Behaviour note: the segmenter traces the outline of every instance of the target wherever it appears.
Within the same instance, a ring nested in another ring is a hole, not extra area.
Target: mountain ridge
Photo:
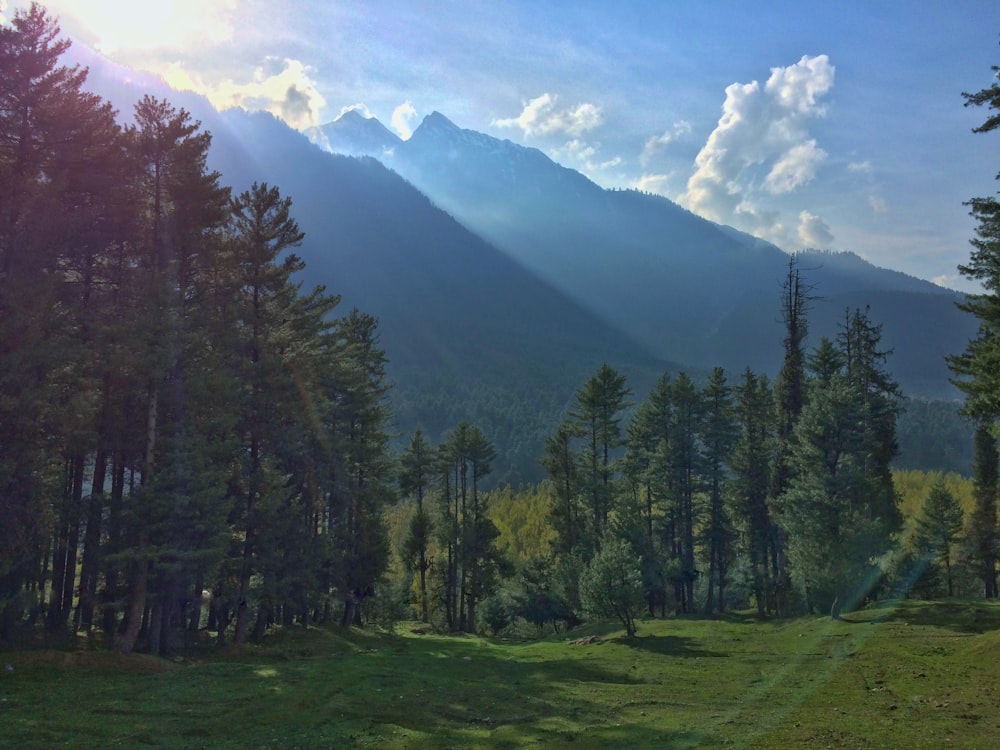
[[[703,219],[664,197],[629,189],[606,190],[533,148],[461,128],[436,111],[425,118],[408,139],[377,156],[465,225],[573,299],[629,333],[658,356],[705,369],[718,365],[735,372],[747,367],[774,375],[780,362],[782,336],[776,303],[790,256],[778,247],[738,230]],[[886,333],[910,364],[900,377],[906,391],[926,397],[957,397],[943,359],[975,334],[974,323],[950,308],[962,295],[928,281],[872,264],[854,253],[807,250],[796,253],[809,282],[816,287],[814,338],[836,336],[845,304],[884,310],[890,322]],[[345,129],[329,142],[329,148],[358,149]],[[935,329],[931,349],[919,326],[922,320]]]

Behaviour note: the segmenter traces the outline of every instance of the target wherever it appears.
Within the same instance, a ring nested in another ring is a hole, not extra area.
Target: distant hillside
[[[311,134],[315,141],[332,150],[376,155],[469,227],[558,288],[629,333],[660,356],[704,368],[720,365],[737,372],[747,366],[774,375],[780,362],[782,332],[776,303],[788,256],[774,245],[696,216],[664,198],[635,191],[603,190],[579,173],[556,164],[539,151],[458,127],[438,112],[429,115],[406,142],[372,120],[351,112]],[[890,365],[907,393],[924,397],[955,397],[943,357],[960,350],[975,333],[975,321],[953,309],[958,294],[896,271],[878,268],[852,253],[803,252],[802,267],[817,296],[812,308],[812,342],[834,335],[847,307],[871,307],[874,320],[883,322],[885,340],[896,353]]]
[[[629,191],[605,191],[574,171],[555,165],[541,152],[457,128],[440,115],[430,117],[406,143],[376,122],[351,114],[337,126],[311,135],[330,144],[361,127],[352,137],[414,183],[439,186],[429,197],[376,160],[325,154],[272,116],[234,111],[220,114],[196,94],[173,92],[154,79],[126,72],[83,50],[82,62],[91,67],[90,88],[114,102],[125,118],[143,93],[153,93],[189,110],[214,135],[210,166],[239,191],[257,180],[275,184],[294,201],[293,213],[308,237],[299,254],[308,262],[304,284],[323,284],[343,297],[342,313],[354,306],[379,317],[382,342],[388,353],[401,441],[418,425],[436,442],[463,419],[482,426],[500,451],[494,480],[517,482],[540,478],[540,449],[580,385],[605,360],[628,375],[637,401],[664,370],[686,369],[694,375],[718,363],[727,367],[734,381],[744,366],[773,373],[780,357],[781,337],[777,300],[787,256],[773,246],[735,230],[704,221],[660,197]],[[953,309],[954,295],[905,275],[876,269],[854,255],[805,255],[802,264],[824,298],[811,313],[813,338],[834,333],[846,306],[871,304],[873,319],[885,322],[885,343],[896,350],[890,365],[910,393],[947,394],[947,377],[939,352],[954,350],[955,331],[972,325]],[[404,169],[407,150],[420,146],[410,165]],[[926,346],[913,346],[915,326]],[[466,229],[475,224],[492,242]]]
[[[265,177],[295,199],[294,212],[308,239],[300,253],[307,263],[306,279],[343,295],[345,307],[357,306],[379,317],[383,343],[392,361],[391,372],[397,384],[401,428],[407,430],[419,424],[435,439],[464,419],[482,425],[500,446],[517,454],[515,479],[538,476],[537,461],[543,441],[576,389],[604,360],[628,373],[636,386],[645,389],[668,365],[480,239],[434,205],[414,187],[376,161],[320,153],[308,141],[268,115],[231,110],[223,115],[226,137],[248,151],[245,159],[221,149],[213,153],[213,165],[237,186]],[[266,153],[266,168],[259,162]]]

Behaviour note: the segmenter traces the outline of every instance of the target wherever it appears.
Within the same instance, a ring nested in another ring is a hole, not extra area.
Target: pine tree
[[[889,550],[900,523],[890,476],[887,488],[883,479],[888,473],[888,461],[895,451],[895,387],[888,375],[870,373],[867,379],[860,377],[861,362],[879,362],[877,327],[870,327],[864,319],[864,329],[875,333],[861,345],[853,337],[854,349],[839,348],[825,338],[808,362],[812,377],[808,399],[793,433],[791,460],[792,477],[788,489],[777,499],[782,527],[786,533],[792,576],[810,607],[829,611],[833,617],[863,601],[877,586],[880,576],[879,559]]]
[[[412,436],[408,447],[401,457],[400,488],[404,496],[413,496],[416,500],[416,511],[411,521],[405,542],[405,556],[411,568],[419,574],[420,618],[422,622],[428,622],[429,608],[427,581],[427,573],[432,564],[428,554],[433,534],[433,525],[430,514],[424,509],[424,497],[431,481],[434,458],[434,452],[423,436],[422,431],[418,428]]]
[[[548,473],[554,488],[551,511],[552,521],[557,534],[557,553],[561,555],[582,554],[591,547],[585,510],[581,507],[580,469],[577,455],[574,450],[573,441],[577,434],[575,427],[566,421],[559,425],[554,433],[547,438],[541,463]]]
[[[770,501],[777,511],[778,499],[789,487],[794,473],[791,456],[794,429],[807,400],[805,341],[808,335],[808,312],[814,299],[812,295],[813,287],[804,280],[795,255],[789,257],[786,276],[782,286],[781,317],[785,327],[783,363],[774,384],[773,390],[776,413],[775,446],[772,459]],[[775,524],[772,528],[773,537],[770,541],[770,575],[774,592],[774,610],[777,615],[785,614],[785,595],[789,586],[786,553],[786,541],[781,524]]]
[[[997,497],[1000,486],[1000,470],[996,440],[990,427],[980,422],[974,434],[973,480],[975,491],[975,505],[969,521],[967,536],[970,556],[983,583],[984,597],[988,598],[998,598],[997,571],[997,562],[1000,552],[998,548]]]
[[[724,501],[724,490],[729,474],[728,466],[736,437],[736,428],[730,388],[727,384],[724,370],[715,368],[702,394],[705,411],[701,439],[703,447],[703,476],[708,505],[707,519],[702,531],[702,537],[708,558],[708,582],[705,610],[709,615],[716,607],[721,612],[725,607],[725,588],[728,582],[728,570],[733,558],[733,522]]]
[[[919,554],[931,563],[940,564],[944,569],[948,597],[954,596],[952,569],[953,556],[952,550],[962,531],[963,515],[961,507],[945,486],[943,478],[939,478],[932,487],[917,519],[915,545]]]
[[[745,373],[742,385],[738,388],[736,409],[739,435],[733,449],[731,465],[734,476],[730,486],[735,515],[743,537],[743,546],[749,559],[754,595],[759,617],[763,618],[770,608],[767,603],[775,601],[770,561],[775,555],[772,546],[776,538],[769,500],[769,471],[774,431],[774,408],[769,385],[765,376],[757,376],[748,369]]]
[[[629,638],[636,635],[636,618],[643,603],[642,579],[637,556],[625,540],[610,538],[605,541],[580,576],[580,594],[584,609],[589,616],[596,618],[615,617],[622,623]]]
[[[575,404],[569,415],[578,428],[584,441],[581,480],[589,508],[593,544],[600,544],[613,504],[613,483],[617,472],[615,453],[624,443],[621,427],[621,417],[631,391],[626,384],[626,378],[604,363],[576,394]]]
[[[333,552],[333,584],[343,604],[341,626],[360,624],[363,601],[372,596],[389,562],[389,547],[382,510],[397,497],[391,482],[393,469],[388,448],[390,412],[387,396],[389,390],[385,370],[386,356],[378,340],[376,319],[355,309],[337,321],[335,332],[337,357],[331,382],[330,401],[332,408],[329,420],[335,457],[330,506]]]
[[[1000,203],[995,196],[973,198],[967,202],[971,215],[977,222],[970,261],[958,269],[965,277],[981,284],[984,293],[967,295],[960,308],[979,319],[979,335],[969,343],[962,354],[948,358],[949,366],[956,375],[955,383],[965,394],[964,412],[978,422],[974,448],[977,495],[977,504],[971,520],[970,537],[973,556],[977,562],[987,598],[997,598],[997,539],[999,535],[996,512],[996,426],[1000,416]],[[987,106],[988,118],[972,132],[987,133],[1000,129],[1000,85],[997,81],[1000,66],[992,66],[994,82],[990,86],[973,93],[963,93],[966,106]]]

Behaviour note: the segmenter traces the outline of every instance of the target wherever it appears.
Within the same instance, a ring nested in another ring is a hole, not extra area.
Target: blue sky
[[[961,201],[995,192],[1000,150],[996,134],[971,135],[986,113],[963,108],[960,93],[991,85],[991,65],[1000,63],[1000,2],[929,2],[473,2],[281,0],[51,0],[46,6],[60,17],[64,33],[123,64],[159,74],[174,85],[197,89],[218,105],[268,109],[300,129],[329,121],[348,108],[359,108],[405,135],[435,109],[459,125],[535,147],[607,187],[635,187],[659,193],[711,219],[749,231],[790,250],[811,247],[851,250],[873,262],[958,288],[970,288],[957,276],[956,265],[967,260],[973,225]],[[0,14],[8,17],[27,2],[0,0]]]

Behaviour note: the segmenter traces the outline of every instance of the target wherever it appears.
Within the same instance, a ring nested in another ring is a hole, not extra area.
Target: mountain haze
[[[405,177],[456,218],[554,286],[630,334],[659,356],[705,369],[719,364],[734,372],[747,367],[774,375],[780,363],[782,331],[777,302],[789,255],[770,243],[700,218],[663,197],[630,190],[604,190],[579,173],[556,164],[542,152],[459,127],[437,112],[428,115],[407,141],[354,110],[310,134],[314,141],[334,151],[375,156]],[[890,365],[907,394],[928,397],[956,397],[943,357],[960,350],[975,333],[975,322],[954,307],[960,295],[924,280],[872,265],[855,254],[811,251],[800,252],[800,265],[815,295],[810,316],[813,345],[823,336],[834,337],[847,309],[870,307],[873,320],[884,323],[884,341],[896,353]]]
[[[373,119],[352,112],[304,137],[270,115],[233,110],[220,114],[198,95],[173,91],[155,79],[125,71],[84,49],[81,61],[92,69],[88,87],[116,104],[126,120],[134,102],[147,92],[187,109],[214,136],[209,162],[237,192],[258,181],[276,185],[294,201],[293,213],[307,239],[297,252],[306,262],[304,285],[322,284],[343,297],[342,314],[354,306],[377,317],[395,388],[392,398],[401,440],[418,425],[436,442],[463,420],[480,425],[500,450],[495,480],[517,482],[539,479],[541,448],[580,386],[605,361],[627,374],[637,402],[662,371],[686,369],[694,375],[718,364],[726,367],[733,381],[745,366],[773,375],[780,363],[782,330],[777,303],[789,256],[767,242],[700,218],[664,198],[635,191],[604,190],[579,173],[554,163],[543,152],[461,128],[435,112],[405,142]],[[876,268],[854,254],[803,253],[801,265],[819,295],[810,314],[812,344],[835,332],[846,308],[870,305],[873,319],[884,323],[884,343],[895,350],[889,365],[908,395],[953,396],[942,357],[961,349],[975,325],[953,307],[957,294],[903,274]]]

